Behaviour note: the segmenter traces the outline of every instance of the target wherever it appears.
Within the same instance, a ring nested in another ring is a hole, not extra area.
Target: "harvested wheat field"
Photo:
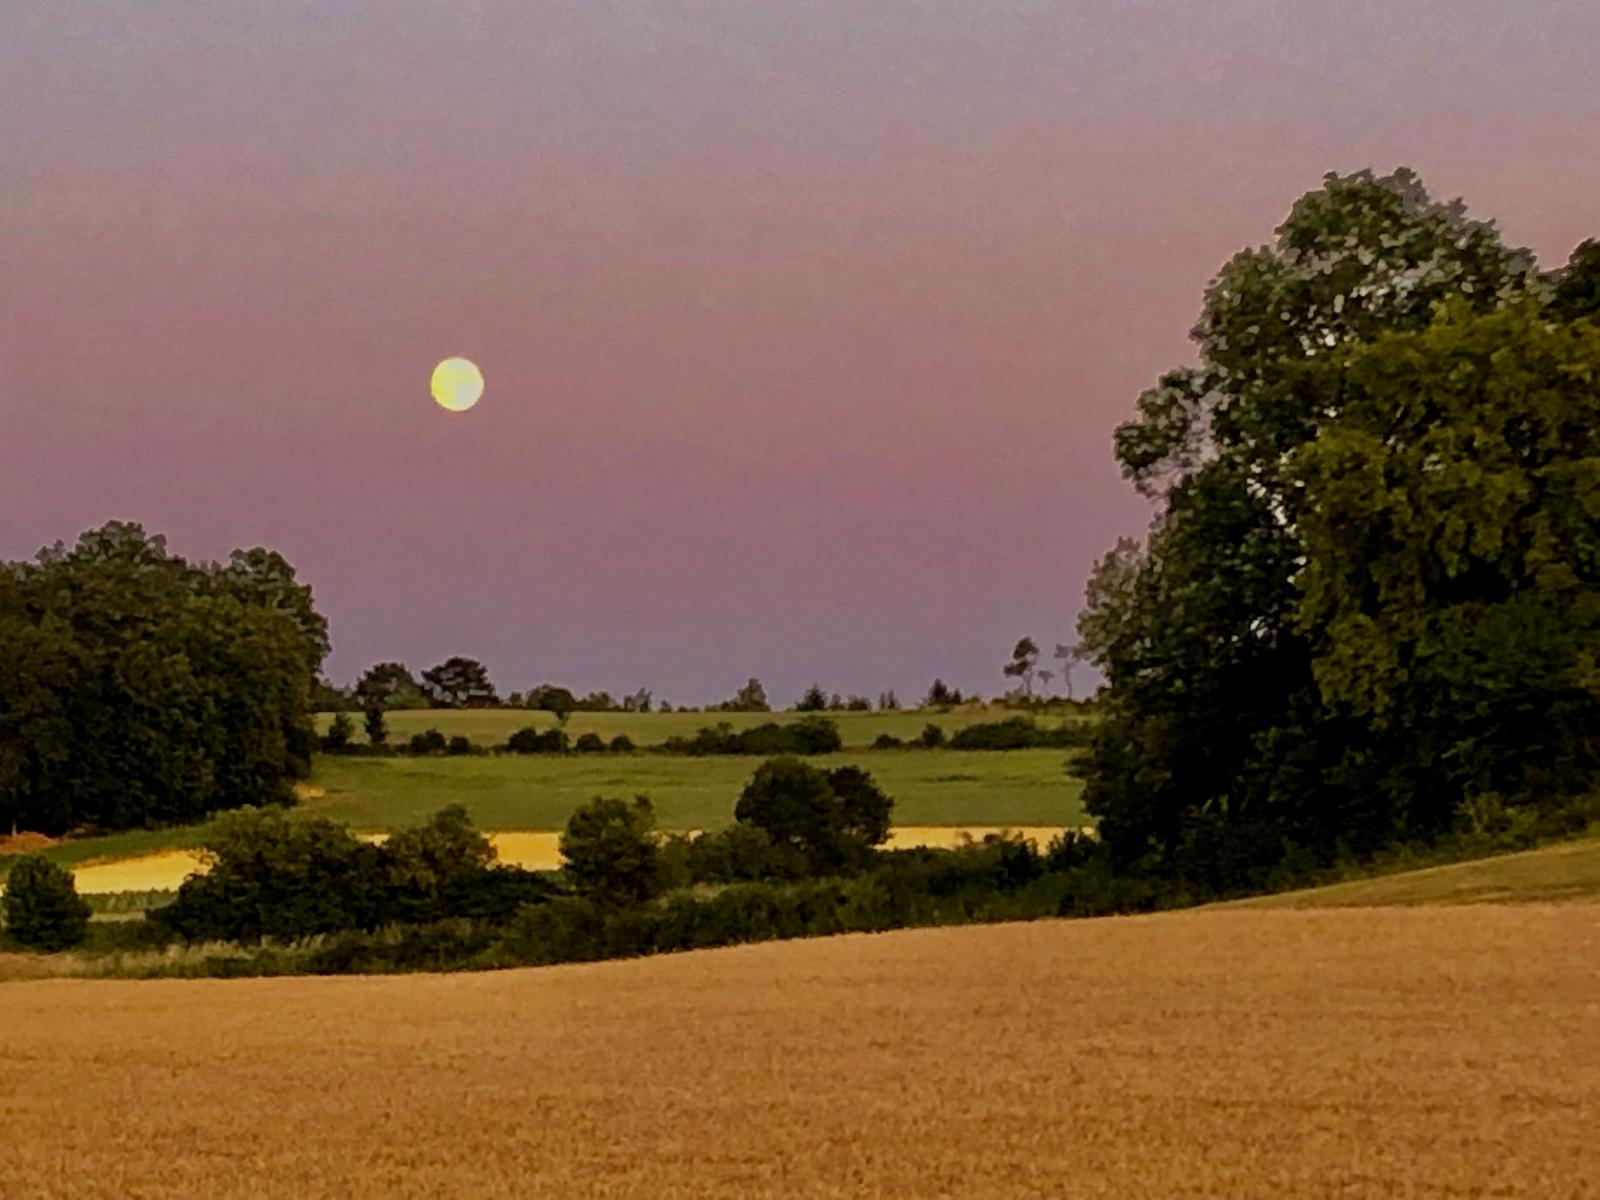
[[[1572,1197],[1600,1195],[1600,904],[1269,912],[1230,911],[853,936],[612,963],[463,976],[150,982],[41,981],[0,986],[7,1197],[255,1195],[648,1196],[1421,1196]]]

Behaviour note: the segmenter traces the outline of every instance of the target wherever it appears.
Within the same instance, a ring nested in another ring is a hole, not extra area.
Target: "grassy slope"
[[[676,712],[667,713],[578,712],[571,714],[565,728],[572,739],[592,731],[608,740],[623,733],[642,746],[660,743],[672,736],[692,736],[698,729],[724,722],[740,730],[770,722],[789,723],[805,715],[791,712],[763,713]],[[486,747],[503,742],[517,729],[528,727],[546,729],[558,724],[550,713],[535,710],[479,709],[475,710],[406,710],[387,713],[391,742],[399,742],[426,728],[437,728],[447,736],[461,734]],[[837,723],[845,747],[863,748],[884,732],[908,741],[916,738],[928,723],[939,725],[948,735],[973,724],[1001,720],[1018,714],[1013,710],[963,708],[946,712],[930,711],[848,712],[820,714]],[[1063,722],[1061,715],[1039,714],[1036,719],[1043,725],[1055,725]],[[357,740],[364,740],[359,712],[350,715],[357,726]],[[318,716],[318,730],[325,730],[333,714]]]
[[[1575,899],[1600,899],[1600,837],[1592,837],[1522,852],[1231,902],[1218,907],[1299,908],[1561,901]]]

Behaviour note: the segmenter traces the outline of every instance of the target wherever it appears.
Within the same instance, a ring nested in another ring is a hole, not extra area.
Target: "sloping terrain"
[[[1232,902],[1225,907],[1280,908],[1497,903],[1600,899],[1600,838],[1589,838],[1546,846],[1528,851]]]
[[[198,1195],[725,1196],[1579,1197],[1600,1192],[1600,1010],[1593,966],[1600,956],[1600,904],[1264,912],[1207,910],[1147,917],[918,931],[764,945],[643,960],[476,975],[139,982],[54,980],[0,986],[0,1091],[8,1136],[5,1196],[177,1197]]]

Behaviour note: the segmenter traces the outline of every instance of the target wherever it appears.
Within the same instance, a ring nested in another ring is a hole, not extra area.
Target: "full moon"
[[[479,368],[466,358],[452,357],[444,360],[437,365],[432,374],[430,385],[431,394],[437,403],[446,410],[457,412],[465,411],[473,407],[479,400],[484,390],[484,380]]]

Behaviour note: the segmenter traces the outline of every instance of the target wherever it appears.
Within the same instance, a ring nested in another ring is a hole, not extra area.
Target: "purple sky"
[[[1233,250],[1259,242],[1324,171],[1408,164],[1553,265],[1600,226],[1600,3],[1558,2],[1036,2],[464,0],[3,0],[0,40],[0,557],[19,557],[112,517],[140,520],[195,558],[261,542],[284,551],[333,621],[335,680],[389,656],[421,667],[454,652],[483,657],[504,690],[547,679],[699,702],[727,695],[752,673],[785,703],[813,678],[838,691],[920,693],[933,674],[990,692],[1014,638],[1066,639],[1094,556],[1148,517],[1111,462],[1108,434],[1158,372],[1185,359],[1203,284]],[[488,392],[468,415],[442,413],[426,394],[432,364],[455,353],[481,364]]]

